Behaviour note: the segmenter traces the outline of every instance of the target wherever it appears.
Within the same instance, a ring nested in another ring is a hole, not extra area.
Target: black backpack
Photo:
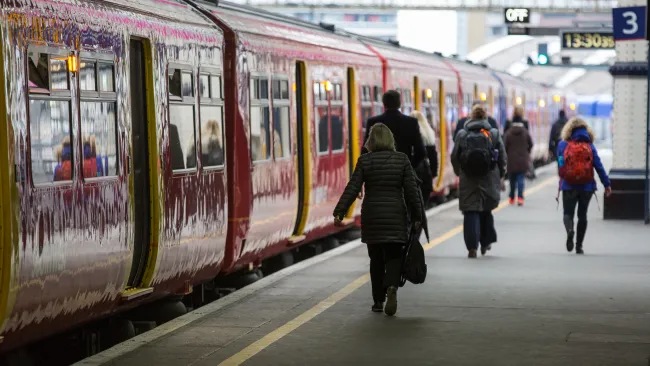
[[[495,166],[496,160],[494,157],[494,144],[492,140],[492,133],[486,129],[472,129],[467,131],[465,138],[465,144],[461,153],[461,168],[468,177],[479,178],[486,176]]]
[[[412,225],[407,244],[403,249],[400,285],[401,288],[408,281],[414,284],[420,284],[425,282],[427,271],[424,249],[419,240],[423,229],[427,240],[427,243],[430,242],[424,206],[424,202],[421,192],[419,194],[422,205],[422,216],[423,220],[422,225],[416,230]]]

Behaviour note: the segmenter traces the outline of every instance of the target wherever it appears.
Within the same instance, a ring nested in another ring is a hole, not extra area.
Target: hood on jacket
[[[492,128],[491,124],[489,123],[487,119],[485,120],[472,120],[468,121],[465,125],[465,129],[468,130],[478,130],[482,129],[491,130]]]
[[[514,122],[511,127],[512,134],[516,135],[520,135],[524,134],[526,130],[525,125],[521,122]]]
[[[572,140],[590,142],[594,142],[594,136],[593,132],[587,123],[583,120],[579,118],[573,118],[565,124],[562,130],[561,136],[562,140],[568,141]]]

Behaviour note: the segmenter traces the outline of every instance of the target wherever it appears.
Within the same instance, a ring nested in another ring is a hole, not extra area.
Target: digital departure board
[[[568,50],[599,50],[614,49],[615,45],[612,32],[601,32],[597,31],[593,32],[587,31],[564,31],[562,34],[562,48]]]

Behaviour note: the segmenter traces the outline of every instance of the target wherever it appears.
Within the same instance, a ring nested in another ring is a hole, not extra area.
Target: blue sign
[[[613,31],[615,41],[636,40],[641,40],[646,39],[647,31],[647,7],[643,6],[639,6],[635,7],[615,8],[613,10]]]

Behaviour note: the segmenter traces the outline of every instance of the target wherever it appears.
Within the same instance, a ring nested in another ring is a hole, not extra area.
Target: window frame
[[[332,155],[344,153],[346,149],[345,132],[345,127],[346,121],[345,114],[345,103],[344,92],[345,86],[343,81],[337,80],[331,82],[332,87],[330,92],[328,92],[329,96],[329,136],[330,134],[329,143],[329,147]],[[333,145],[332,110],[335,108],[341,108],[341,124],[342,146],[341,148],[335,150]],[[340,96],[336,94],[336,90],[340,90]]]
[[[171,116],[170,109],[172,105],[191,105],[193,108],[194,144],[197,144],[197,118],[199,112],[197,106],[197,85],[198,75],[195,71],[192,65],[175,62],[168,62],[165,81],[167,89],[167,127],[169,132],[171,126]],[[195,147],[195,166],[191,168],[178,169],[174,170],[171,166],[172,159],[171,158],[171,141],[169,141],[169,151],[170,157],[169,162],[171,171],[173,176],[180,176],[198,172],[199,160],[198,147]],[[170,70],[178,70],[181,72],[181,84],[180,97],[171,95],[170,88],[170,82],[169,78],[170,74]],[[192,96],[182,96],[182,74],[188,72],[192,75],[193,85]],[[184,161],[186,158],[184,155],[183,157]]]
[[[216,107],[221,107],[221,135],[223,159],[223,164],[211,166],[204,166],[201,160],[201,169],[205,172],[225,170],[226,157],[225,124],[226,124],[224,106],[223,73],[217,66],[203,66],[199,67],[196,88],[199,100],[199,119],[198,137],[201,147],[201,156],[202,154],[202,137],[201,106]],[[200,78],[204,75],[208,75],[208,89],[209,97],[207,98],[201,97],[199,88]],[[219,85],[221,98],[214,98],[212,78],[217,76],[220,80]],[[197,162],[199,159],[198,150],[197,148]]]
[[[248,92],[249,102],[249,131],[252,131],[252,114],[251,112],[253,108],[263,108],[265,107],[269,109],[269,125],[272,130],[273,126],[271,101],[272,97],[272,86],[271,88],[272,79],[268,74],[251,72],[249,79],[249,93]],[[249,149],[251,156],[251,161],[253,165],[264,164],[273,161],[273,143],[272,134],[270,134],[271,138],[266,144],[270,144],[269,154],[263,159],[256,159],[253,155],[253,143],[252,133],[249,133],[250,137],[249,142]],[[260,98],[260,80],[267,80],[267,94],[265,99]],[[252,84],[254,80],[256,85],[255,89],[257,92],[255,96],[252,95],[252,90],[250,90]],[[263,113],[260,117],[264,118]]]
[[[293,153],[291,121],[292,114],[291,107],[291,84],[288,76],[281,74],[274,74],[270,80],[270,84],[271,90],[269,94],[271,103],[270,111],[271,127],[273,131],[271,138],[273,142],[271,148],[271,153],[274,161],[284,161],[293,158]],[[287,108],[289,112],[288,118],[289,118],[288,122],[289,133],[288,135],[289,155],[280,157],[275,156],[275,141],[274,137],[276,120],[275,122],[273,111],[275,107],[282,108]],[[279,90],[280,96],[277,100],[273,95],[274,89],[274,82],[279,80],[280,92]],[[288,94],[286,99],[283,98],[282,93],[282,82],[287,82]]]
[[[91,61],[95,62],[95,73],[96,77],[95,81],[96,91],[86,91],[79,89],[79,120],[80,126],[79,131],[82,139],[83,137],[83,122],[81,118],[81,103],[86,102],[94,102],[115,103],[115,126],[116,170],[115,175],[111,175],[96,177],[85,177],[82,168],[81,175],[83,181],[93,182],[111,180],[117,180],[120,175],[120,169],[119,130],[118,118],[119,116],[119,106],[117,101],[116,82],[117,79],[116,74],[117,69],[114,54],[105,53],[99,52],[81,51],[78,57],[79,66],[78,67],[78,72],[80,76],[80,63],[83,61]],[[99,65],[100,63],[113,65],[113,92],[104,92],[100,91],[99,72]],[[81,156],[83,161],[83,142]]]
[[[331,150],[330,127],[330,107],[329,103],[330,99],[330,92],[327,91],[325,85],[326,81],[313,80],[312,83],[313,95],[314,101],[313,99],[315,134],[316,142],[315,140],[316,151],[317,157],[325,156],[330,154]],[[327,127],[328,135],[327,140],[328,142],[326,150],[320,152],[320,132],[319,127],[320,120],[316,121],[317,111],[321,107],[327,107],[327,117],[328,115],[327,123],[328,129]],[[318,85],[319,92],[319,96],[317,99],[315,91],[316,91],[315,85]],[[322,98],[322,94],[323,90],[325,93],[325,98]]]
[[[33,189],[66,186],[70,186],[74,183],[77,170],[75,166],[77,158],[74,153],[77,142],[74,135],[73,104],[75,101],[72,97],[73,79],[70,71],[66,64],[68,83],[68,90],[52,90],[52,77],[49,71],[51,56],[63,56],[67,57],[75,55],[74,50],[62,45],[61,47],[29,43],[24,51],[26,75],[25,81],[26,97],[26,110],[28,138],[27,145],[27,157],[29,162],[25,176]],[[71,163],[72,172],[70,180],[39,182],[34,182],[33,168],[34,162],[32,155],[31,104],[31,100],[50,101],[59,101],[68,102],[69,108],[69,135],[72,148]],[[29,54],[31,52],[47,53],[48,75],[48,84],[47,93],[31,93],[29,83],[30,79]]]

